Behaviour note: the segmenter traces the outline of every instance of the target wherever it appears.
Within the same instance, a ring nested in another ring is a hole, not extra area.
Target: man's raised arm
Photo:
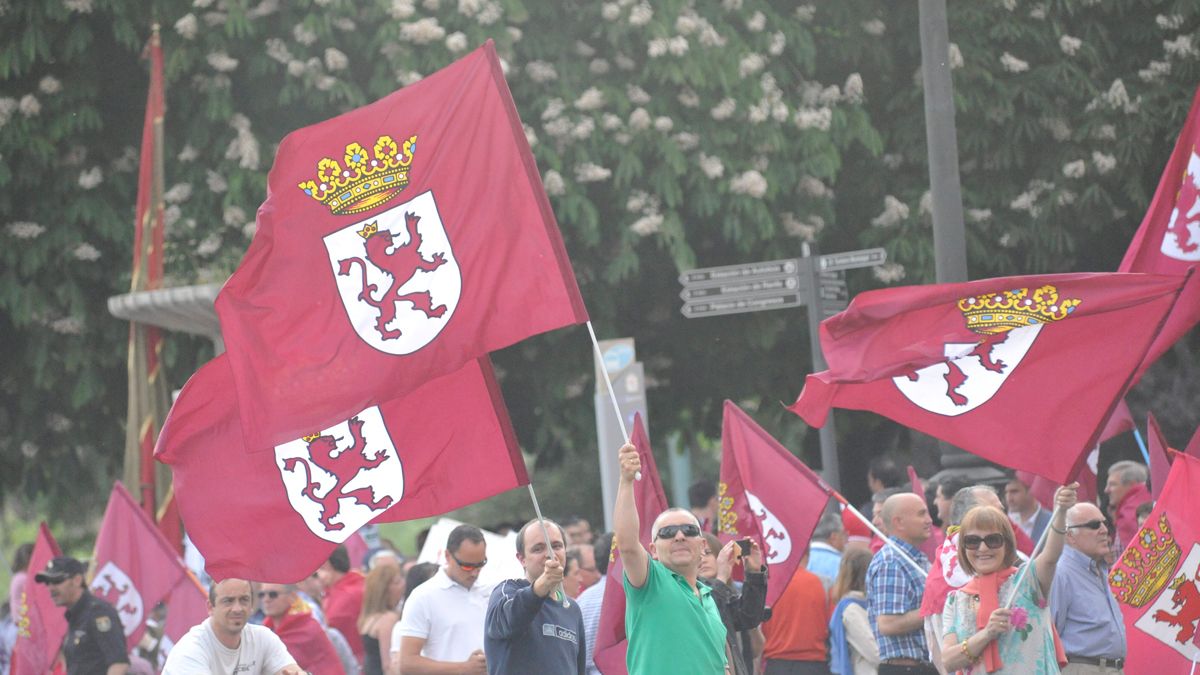
[[[615,501],[613,522],[617,548],[620,553],[626,577],[633,586],[639,588],[644,585],[648,574],[648,555],[639,540],[640,522],[634,495],[634,480],[641,467],[640,458],[635,447],[627,443],[620,448],[618,455],[620,466],[620,477]]]

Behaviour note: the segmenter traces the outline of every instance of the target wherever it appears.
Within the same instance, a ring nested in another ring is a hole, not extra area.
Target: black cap
[[[68,556],[60,556],[52,559],[43,571],[35,574],[35,581],[44,584],[59,583],[77,574],[85,574],[87,565],[76,559]]]

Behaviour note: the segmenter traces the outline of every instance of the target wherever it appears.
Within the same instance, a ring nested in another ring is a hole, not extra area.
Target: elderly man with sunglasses
[[[484,650],[484,627],[491,589],[477,583],[481,570],[487,564],[486,545],[481,529],[470,525],[460,525],[450,532],[446,547],[446,564],[432,578],[414,589],[405,603],[400,621],[393,630],[392,651],[396,666],[390,672],[406,675],[424,675],[438,673],[464,673],[482,675],[488,671]]]
[[[257,597],[266,618],[263,624],[282,640],[288,652],[302,669],[307,672],[335,675],[344,674],[345,670],[333,645],[322,626],[314,616],[310,605],[299,597],[296,585],[292,584],[264,583],[259,585]]]
[[[626,444],[619,451],[620,477],[614,510],[614,533],[624,567],[624,587],[626,598],[627,669],[630,675],[657,675],[663,673],[687,673],[691,675],[720,675],[727,672],[726,631],[709,587],[698,581],[698,572],[705,544],[698,519],[687,509],[667,509],[654,520],[652,551],[648,553],[639,541],[640,521],[634,496],[633,483],[640,468],[640,459],[634,445]]]
[[[1058,563],[1050,596],[1050,608],[1069,664],[1061,671],[1066,675],[1112,675],[1122,673],[1126,654],[1126,634],[1120,608],[1107,581],[1108,572],[1106,558],[1110,545],[1110,533],[1100,509],[1093,503],[1078,503],[1068,511],[1065,540],[1067,545]]]

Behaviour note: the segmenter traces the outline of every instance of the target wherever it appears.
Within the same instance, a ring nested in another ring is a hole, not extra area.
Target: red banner
[[[366,523],[410,520],[444,513],[529,482],[524,464],[488,359],[480,358],[406,396],[358,411],[341,423],[314,428],[301,437],[259,452],[248,452],[241,435],[228,360],[222,354],[201,368],[187,383],[165,422],[157,452],[158,459],[172,466],[176,499],[189,536],[206,559],[206,569],[214,579],[233,577],[284,583],[296,582],[312,573],[336,548]]]
[[[804,390],[790,409],[815,426],[821,426],[831,407],[870,410],[941,439],[1003,466],[1034,472],[1060,483],[1078,474],[1088,451],[1095,447],[1103,425],[1119,403],[1165,319],[1183,293],[1200,287],[1200,278],[1125,274],[1067,274],[992,279],[963,283],[887,289],[859,294],[847,310],[821,323],[821,340],[830,370],[808,376]]]
[[[1152,495],[1155,500],[1159,499],[1169,473],[1171,464],[1170,453],[1177,452],[1169,446],[1153,413],[1147,413],[1147,450],[1149,457],[1150,484]]]
[[[12,608],[18,630],[13,655],[11,675],[44,675],[52,669],[67,630],[64,608],[56,607],[52,600],[47,586],[35,582],[34,576],[43,570],[53,558],[61,555],[61,551],[45,523],[41,523],[28,568],[28,576],[21,595],[19,607]]]
[[[627,643],[625,628],[626,598],[623,586],[623,568],[615,539],[612,548],[596,638],[593,659],[598,669],[605,675],[625,675],[627,671],[626,661]],[[637,448],[641,464],[642,480],[634,482],[634,496],[640,521],[639,539],[648,551],[654,542],[653,521],[660,513],[669,507],[645,429],[639,413],[635,418],[630,442]]]
[[[1186,673],[1193,660],[1200,660],[1200,636],[1197,632],[1197,622],[1200,618],[1200,526],[1195,515],[1200,511],[1200,460],[1179,454],[1174,461],[1160,497],[1144,525],[1110,571],[1109,582],[1122,610],[1127,635],[1127,663],[1125,671],[1131,673]]]
[[[216,301],[248,449],[265,449],[398,397],[483,355],[545,331],[588,320],[552,211],[491,42],[456,62],[376,102],[286,136],[269,175],[268,198],[258,212],[258,229],[242,262]]]
[[[145,631],[145,624],[155,606],[166,598],[187,574],[186,565],[158,530],[155,524],[139,507],[123,485],[118,481],[113,488],[95,544],[93,574],[90,589],[94,595],[109,602],[118,611],[129,648],[137,644]]]
[[[732,402],[724,401],[722,455],[718,493],[719,514],[718,519],[719,534],[723,541],[751,537],[758,541],[768,568],[767,606],[772,605],[782,594],[809,545],[809,541],[830,496],[828,485]]]

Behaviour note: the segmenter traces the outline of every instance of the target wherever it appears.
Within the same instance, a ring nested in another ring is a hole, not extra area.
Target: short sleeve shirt
[[[62,648],[68,675],[88,675],[105,673],[110,665],[118,663],[128,663],[124,630],[118,613],[112,605],[86,591],[66,613],[68,628]]]
[[[268,628],[262,625],[246,624],[242,631],[240,644],[235,650],[222,645],[212,630],[210,618],[188,631],[170,651],[162,673],[168,675],[272,675],[286,666],[296,664],[280,638]]]
[[[725,652],[726,630],[708,586],[698,582],[699,598],[685,578],[673,572],[657,560],[649,559],[646,581],[641,588],[633,587],[626,576],[622,579],[627,600],[626,611],[626,633],[628,637],[627,664],[629,675],[658,675],[664,673],[687,673],[691,675],[722,675],[725,671],[726,657]]]
[[[477,583],[468,589],[451,579],[442,568],[430,579],[416,588],[405,603],[401,619],[393,630],[391,652],[398,652],[402,637],[412,637],[426,640],[420,655],[436,661],[462,662],[468,659],[472,652],[484,649],[484,625],[492,587]]]
[[[901,615],[920,607],[924,591],[928,560],[921,551],[904,541],[895,539],[896,544],[914,561],[925,570],[919,573],[890,546],[885,546],[874,555],[868,567],[866,581],[870,623],[878,644],[881,659],[908,658],[923,661],[928,660],[928,649],[922,628],[899,636],[882,635],[878,629],[878,616],[883,615]]]

